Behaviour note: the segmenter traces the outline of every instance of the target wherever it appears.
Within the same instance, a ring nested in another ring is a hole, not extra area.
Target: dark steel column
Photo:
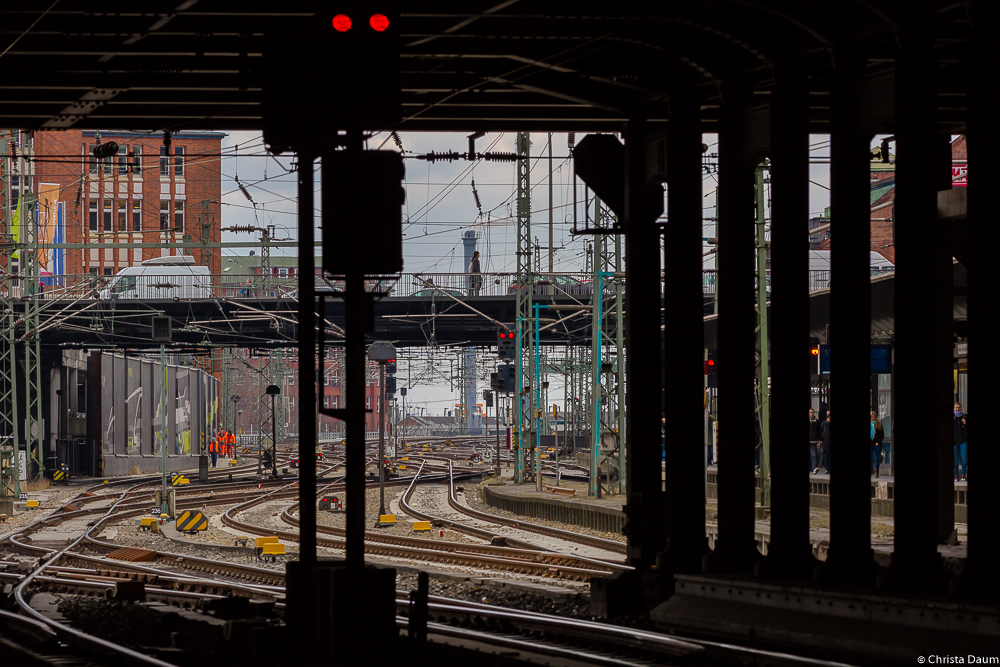
[[[897,590],[944,591],[945,581],[937,548],[935,475],[938,423],[952,424],[951,405],[941,405],[938,396],[938,357],[946,353],[949,365],[953,348],[941,349],[937,329],[942,324],[927,320],[937,314],[938,268],[937,232],[942,228],[936,217],[935,164],[936,105],[935,66],[929,26],[915,25],[901,31],[902,49],[896,60],[897,155],[894,240],[896,251],[895,294],[895,345],[896,403],[895,436],[902,454],[896,464],[894,516],[894,549],[891,565],[881,581],[886,587]]]
[[[653,570],[658,555],[667,541],[661,524],[666,514],[660,443],[662,364],[657,352],[662,351],[659,235],[655,221],[662,211],[663,191],[659,182],[646,183],[646,137],[645,121],[634,119],[629,121],[625,133],[624,177],[625,197],[623,223],[625,234],[625,271],[628,288],[625,293],[625,328],[626,370],[631,389],[626,393],[626,432],[627,436],[625,528],[628,564],[636,569],[591,581],[591,609],[597,616],[616,616],[646,612],[662,600],[661,580]]]
[[[706,555],[703,564],[705,571],[711,573],[752,573],[759,555],[754,540],[755,516],[755,485],[754,462],[755,437],[754,416],[754,336],[755,322],[753,279],[754,271],[754,164],[743,155],[742,144],[750,139],[742,134],[741,120],[750,98],[749,89],[739,85],[724,86],[719,138],[718,263],[718,394],[719,456],[718,479],[718,536],[713,553]]]
[[[810,407],[810,370],[808,270],[808,235],[803,221],[808,220],[809,137],[808,94],[805,76],[796,71],[779,70],[771,107],[771,266],[772,288],[771,316],[778,325],[771,328],[771,349],[780,352],[771,356],[771,404],[780,406],[779,419],[772,420],[770,452],[771,479],[771,537],[767,559],[758,563],[758,574],[771,577],[809,579],[815,566],[809,539],[809,475],[805,454],[808,450],[809,430],[806,416]]]
[[[315,448],[317,443],[316,422],[316,364],[315,291],[314,200],[313,155],[300,150],[298,157],[298,212],[299,300],[298,304],[299,340],[298,356],[299,374],[299,460],[300,564],[307,573],[316,564],[316,471]]]
[[[626,431],[629,450],[626,459],[627,475],[627,519],[629,564],[643,572],[648,572],[666,542],[661,523],[665,511],[660,446],[660,364],[650,363],[650,352],[662,349],[659,311],[661,298],[659,236],[655,223],[659,210],[651,216],[648,203],[653,192],[645,187],[645,122],[632,119],[625,132],[626,164],[625,267],[626,271],[625,316],[626,373],[632,388],[626,395]]]
[[[990,323],[1000,291],[1000,275],[995,266],[995,249],[1000,246],[1000,226],[995,223],[995,195],[992,190],[1000,180],[1000,134],[996,129],[995,113],[1000,101],[996,86],[982,85],[982,81],[994,81],[1000,72],[992,55],[995,49],[991,32],[978,33],[972,60],[975,64],[968,73],[969,106],[968,117],[968,153],[970,160],[976,160],[976,171],[968,176],[968,287],[969,397],[974,414],[987,413],[983,420],[988,422],[990,411],[1000,404],[1000,349],[995,340],[995,328]],[[967,595],[994,600],[1000,593],[1000,570],[996,566],[996,554],[1000,552],[1000,485],[983,478],[983,472],[1000,470],[1000,451],[990,430],[974,423],[970,425],[969,460],[974,468],[974,478],[969,482],[968,523],[969,532],[967,565],[958,590]],[[976,6],[972,17],[983,24],[987,7]]]
[[[701,135],[698,99],[689,97],[678,97],[671,100],[671,117],[668,127],[667,158],[668,193],[668,223],[664,229],[665,304],[666,430],[667,549],[658,555],[658,570],[667,573],[700,572],[702,559],[707,552],[704,469],[706,465],[703,424],[696,416],[705,408],[697,402],[697,392],[690,389],[703,384],[703,311],[701,241],[702,196]]]
[[[367,326],[366,308],[368,304],[363,274],[350,274],[345,277],[345,350],[346,426],[346,473],[345,486],[347,505],[345,521],[346,535],[346,563],[349,568],[362,569],[364,565],[365,499],[365,333]]]
[[[955,399],[953,372],[955,367],[954,356],[954,222],[941,220],[938,224],[935,243],[937,271],[935,314],[937,336],[935,362],[936,410],[938,414],[935,450],[936,522],[935,533],[938,543],[956,543],[955,522],[955,489],[953,469],[953,406]],[[938,132],[935,136],[934,191],[952,190],[951,135],[946,132]]]
[[[817,572],[821,581],[874,585],[877,571],[871,547],[870,532],[870,504],[871,460],[869,448],[858,442],[859,432],[867,435],[870,421],[870,315],[871,303],[869,257],[870,243],[870,131],[862,125],[860,118],[862,103],[858,79],[864,60],[848,53],[839,53],[832,101],[831,248],[831,273],[836,286],[831,289],[830,335],[831,363],[830,548],[827,561]],[[831,418],[834,406],[839,415],[836,421]]]

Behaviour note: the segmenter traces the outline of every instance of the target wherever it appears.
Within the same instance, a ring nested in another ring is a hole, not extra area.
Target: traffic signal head
[[[397,388],[396,385],[396,378],[392,376],[385,378],[385,392],[388,398],[391,398],[391,395],[395,393]]]
[[[315,143],[315,127],[319,121],[332,130],[387,130],[396,127],[401,119],[400,23],[397,2],[381,0],[332,0],[323,4],[314,14],[273,20],[268,30],[264,56],[264,139],[275,153],[304,148],[307,143]],[[317,82],[316,72],[323,72],[329,83]]]
[[[517,381],[516,364],[507,364],[502,367],[505,378],[506,391],[510,392],[517,391]]]
[[[386,363],[385,372],[390,375],[395,374],[397,371],[396,359],[392,359]]]
[[[497,332],[498,357],[501,359],[513,359],[516,355],[516,333],[510,328],[500,328]]]

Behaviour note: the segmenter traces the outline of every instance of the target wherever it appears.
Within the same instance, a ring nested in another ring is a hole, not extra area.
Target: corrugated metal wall
[[[159,362],[103,353],[91,355],[92,379],[99,373],[100,390],[92,394],[91,414],[100,418],[100,443],[95,443],[103,454],[103,475],[108,476],[131,474],[136,466],[144,473],[160,471],[161,467],[161,412],[162,370]],[[197,468],[199,452],[216,429],[218,399],[220,388],[216,379],[202,370],[168,365],[166,399],[168,471]]]

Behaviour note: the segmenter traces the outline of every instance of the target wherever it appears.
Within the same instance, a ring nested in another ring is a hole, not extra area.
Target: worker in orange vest
[[[216,468],[217,464],[218,449],[217,444],[217,439],[213,438],[209,444],[208,450],[211,456],[212,460],[212,468]]]
[[[217,437],[217,449],[219,456],[225,456],[226,452],[226,448],[225,446],[227,439],[227,432],[224,430],[220,430]]]
[[[235,455],[235,445],[236,439],[234,434],[230,433],[228,436],[228,449],[229,457],[234,459]]]

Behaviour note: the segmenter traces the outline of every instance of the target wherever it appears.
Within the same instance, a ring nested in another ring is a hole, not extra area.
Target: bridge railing
[[[70,299],[125,299],[150,300],[175,298],[183,300],[219,298],[232,299],[293,298],[298,296],[298,277],[208,275],[179,271],[175,274],[146,274],[131,276],[108,276],[88,274],[46,276],[40,285],[28,285],[26,280],[9,280],[8,287],[13,298]],[[447,300],[451,297],[485,296],[490,297],[515,295],[518,289],[515,273],[403,273],[396,276],[366,279],[366,291],[387,293],[393,297],[422,297]],[[593,289],[592,275],[581,273],[535,273],[531,288],[535,296],[545,295],[564,296],[589,299]],[[344,290],[344,280],[316,278],[317,293],[335,293]]]
[[[831,285],[831,270],[809,270],[809,275],[808,279],[810,292],[829,288]],[[717,287],[717,270],[707,269],[703,271],[703,293],[707,296],[711,296],[715,294]],[[876,266],[870,267],[870,275],[873,277],[894,272],[894,267]],[[770,274],[768,274],[768,292],[770,292]]]

